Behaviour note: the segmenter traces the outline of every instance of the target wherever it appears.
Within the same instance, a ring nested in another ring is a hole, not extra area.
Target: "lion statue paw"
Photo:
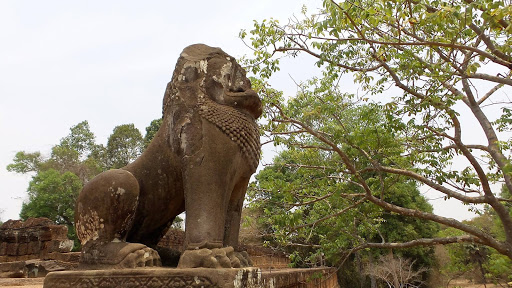
[[[232,268],[249,267],[251,263],[246,252],[235,252],[233,247],[225,247],[221,248],[215,248],[211,249],[205,248],[193,250],[186,250],[182,255],[177,268],[197,268],[201,267],[206,268]]]
[[[156,267],[161,266],[161,260],[158,253],[154,250],[142,244],[122,242],[112,242],[108,243],[91,243],[82,253],[79,269],[114,269],[125,268],[148,267]]]

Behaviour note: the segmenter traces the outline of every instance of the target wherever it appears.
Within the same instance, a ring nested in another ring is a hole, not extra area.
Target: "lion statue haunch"
[[[244,71],[234,59],[220,49],[199,44],[185,48],[178,59],[171,82],[167,86],[163,103],[163,118],[162,125],[147,149],[137,160],[123,168],[103,172],[85,185],[77,200],[75,215],[76,230],[83,247],[80,264],[84,268],[124,268],[162,265],[158,253],[153,249],[177,215],[186,210],[185,233],[185,250],[180,259],[178,267],[188,268],[197,267],[239,267],[249,265],[247,254],[233,249],[237,248],[242,205],[250,176],[255,172],[260,156],[259,132],[255,120],[262,114],[261,102],[257,94],[253,91]]]

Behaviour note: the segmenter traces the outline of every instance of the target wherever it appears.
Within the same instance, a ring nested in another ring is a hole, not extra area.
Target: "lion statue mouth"
[[[245,103],[242,108],[246,110],[255,120],[260,117],[262,113],[261,102],[259,98],[257,93],[252,89],[244,90],[240,88],[236,91],[229,91],[231,90],[224,91],[226,99],[229,98],[229,102],[235,107],[239,106],[238,103],[239,102]]]

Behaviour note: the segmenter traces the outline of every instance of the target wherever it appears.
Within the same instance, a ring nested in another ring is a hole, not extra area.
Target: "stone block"
[[[259,280],[258,277],[260,270],[255,268],[243,269],[214,269],[204,268],[182,269],[158,268],[141,268],[137,269],[105,270],[69,271],[50,273],[46,276],[43,288],[80,287],[84,288],[93,287],[181,287],[199,288],[220,287],[226,288],[251,287],[257,288],[261,286],[255,286]]]
[[[48,261],[44,261],[37,259],[31,259],[31,260],[0,263],[0,278],[24,278],[45,277],[49,272],[60,271],[74,268],[76,267],[70,267],[69,263],[65,263],[58,261],[52,260]]]
[[[80,256],[81,253],[79,252],[59,253],[61,252],[51,252],[53,253],[49,253],[42,259],[49,260],[55,260],[65,262],[74,263],[78,263]]]
[[[15,220],[9,219],[11,220],[8,220],[0,226],[0,230],[5,230],[18,229],[22,227],[23,225],[23,221],[19,220]]]
[[[325,267],[325,268],[294,269],[293,268],[262,271],[262,277],[264,280],[264,287],[289,287],[312,288],[339,288],[336,271],[336,268],[330,268]]]
[[[19,231],[17,230],[3,230],[3,241],[9,243],[16,243],[18,240],[18,235]]]
[[[18,246],[17,255],[24,255],[28,254],[27,251],[28,251],[27,247],[28,249],[28,244],[26,243],[19,243]]]
[[[49,272],[62,271],[66,270],[67,269],[63,266],[57,261],[52,260],[48,261],[34,260],[29,260],[25,262],[25,265],[27,269],[27,277],[31,278],[40,277],[45,277]]]
[[[25,222],[21,222],[21,224],[20,226],[24,228],[33,227],[37,227],[41,226],[41,227],[45,226],[54,225],[53,221],[47,218],[43,217],[38,217],[40,218],[28,218]]]
[[[28,231],[28,235],[30,243],[31,242],[39,242],[39,231],[35,229],[30,229],[32,230]]]
[[[20,256],[16,256],[16,261],[23,261],[37,259],[39,258],[38,255],[18,255]]]
[[[17,251],[18,245],[17,243],[7,243],[6,255],[9,256],[15,256],[17,255]]]
[[[7,255],[7,242],[0,242],[0,256],[4,256]]]
[[[28,243],[27,248],[27,254],[38,254],[40,250],[40,242],[36,241],[32,241]]]
[[[29,231],[18,231],[17,240],[18,243],[28,243],[29,241],[29,233],[26,233]]]
[[[0,263],[0,278],[20,278],[25,277],[27,271],[25,266],[25,262],[21,261],[18,261],[14,262],[10,262]]]
[[[68,227],[63,225],[51,225],[49,226],[52,237],[52,240],[68,240],[68,235],[67,237],[68,231]]]
[[[43,241],[48,241],[52,240],[52,232],[49,227],[41,227],[41,228],[39,231],[38,237],[39,241],[45,242]]]
[[[338,288],[335,269],[331,268],[299,269],[271,270],[263,271],[258,268],[247,268],[237,269],[225,268],[221,269],[201,268],[182,269],[170,268],[140,268],[138,269],[104,270],[68,271],[50,273],[45,277],[44,288],[91,287],[103,287],[107,288],[128,287],[154,288],[165,287],[173,287],[208,288],[212,287],[235,288],[282,288],[287,287],[316,288]]]
[[[72,249],[74,244],[73,240],[53,240],[49,241],[43,242],[43,249],[41,249],[48,252],[46,253],[59,252],[63,253],[70,252]]]

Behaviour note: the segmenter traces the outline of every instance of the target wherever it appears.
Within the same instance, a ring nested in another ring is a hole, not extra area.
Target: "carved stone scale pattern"
[[[205,97],[200,97],[198,102],[199,106],[199,114],[204,118],[218,127],[233,141],[239,146],[252,169],[255,171],[258,165],[261,151],[260,138],[258,127],[253,118],[231,107],[219,104]]]

